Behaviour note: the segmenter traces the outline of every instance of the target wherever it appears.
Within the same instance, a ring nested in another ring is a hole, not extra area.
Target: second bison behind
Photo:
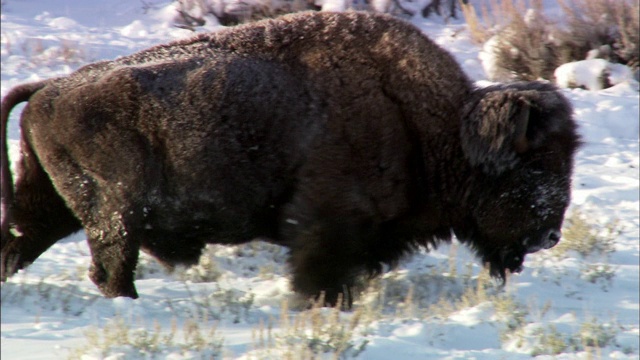
[[[506,273],[520,271],[526,254],[556,245],[569,199],[573,157],[579,142],[569,103],[552,85],[535,82],[476,88],[451,56],[408,23],[388,16],[354,13],[301,13],[228,29],[144,50],[130,56],[86,66],[68,76],[12,89],[3,102],[3,127],[9,110],[19,101],[30,101],[21,118],[23,156],[18,165],[19,176],[14,190],[7,166],[3,166],[3,199],[8,210],[2,226],[2,264],[3,278],[28,265],[59,239],[84,227],[92,255],[91,278],[106,296],[138,297],[133,281],[140,248],[168,265],[196,263],[206,243],[237,244],[259,238],[290,247],[289,265],[293,273],[293,289],[308,297],[324,292],[329,303],[350,292],[358,275],[374,275],[419,247],[434,247],[455,237],[472,248],[495,277],[504,279]]]

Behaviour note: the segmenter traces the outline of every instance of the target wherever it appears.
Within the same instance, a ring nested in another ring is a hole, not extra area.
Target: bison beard
[[[93,257],[90,276],[105,296],[137,296],[133,278],[140,248],[168,266],[196,263],[206,243],[237,244],[260,238],[289,247],[293,289],[312,298],[324,291],[327,302],[333,304],[342,294],[351,305],[351,290],[358,275],[375,275],[421,246],[431,248],[456,236],[490,266],[492,276],[504,279],[507,272],[520,272],[526,254],[555,245],[569,200],[573,157],[579,142],[569,103],[552,85],[535,82],[475,88],[453,58],[411,25],[389,16],[354,12],[348,13],[301,13],[224,30],[151,48],[116,60],[89,64],[69,76],[16,87],[2,100],[2,280],[26,266],[62,237],[84,228]],[[15,188],[8,164],[6,134],[9,110],[22,100],[30,102],[21,115],[21,156]]]

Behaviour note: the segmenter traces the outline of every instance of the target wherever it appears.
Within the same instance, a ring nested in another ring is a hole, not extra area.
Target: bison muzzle
[[[122,58],[90,64],[65,77],[19,86],[11,90],[2,101],[2,280],[28,265],[59,239],[84,228],[93,259],[89,276],[105,296],[138,297],[133,280],[140,248],[168,266],[196,263],[206,243],[237,244],[259,238],[288,247],[293,289],[306,297],[324,293],[328,304],[349,293],[359,275],[375,275],[419,247],[433,248],[454,236],[473,249],[494,277],[504,279],[507,273],[520,271],[526,254],[556,245],[569,200],[573,158],[579,142],[570,104],[551,84],[537,82],[475,87],[451,55],[433,43],[412,25],[390,16],[351,12],[347,13],[301,13],[232,28],[158,46]],[[21,116],[21,150],[15,187],[9,167],[6,127],[10,110],[21,101],[29,101]]]

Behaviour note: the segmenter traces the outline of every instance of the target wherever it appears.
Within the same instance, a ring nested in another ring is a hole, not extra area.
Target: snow
[[[239,247],[211,246],[207,251],[208,259],[195,268],[166,274],[157,263],[143,255],[136,283],[140,299],[104,299],[86,276],[90,258],[83,233],[74,234],[53,246],[32,265],[1,286],[1,359],[103,359],[146,358],[181,359],[201,358],[250,359],[310,358],[311,349],[330,349],[321,358],[331,358],[336,345],[343,346],[343,358],[374,359],[530,359],[532,353],[539,359],[586,359],[595,357],[637,360],[640,352],[639,286],[639,102],[637,82],[626,77],[604,91],[587,85],[598,71],[601,61],[569,65],[574,80],[589,89],[562,89],[573,105],[585,144],[577,155],[571,209],[578,209],[603,238],[611,239],[612,251],[583,256],[573,251],[558,260],[545,251],[526,257],[524,273],[511,276],[503,289],[484,279],[478,263],[465,248],[456,244],[413,257],[375,283],[350,312],[338,314],[331,309],[302,311],[290,289],[284,249],[258,242]],[[172,4],[168,1],[107,0],[96,2],[77,0],[3,1],[1,20],[1,95],[17,84],[67,74],[87,62],[114,58],[156,44],[194,34],[172,26]],[[482,48],[472,43],[462,21],[414,18],[412,22],[452,54],[480,87],[489,84],[479,56]],[[20,106],[13,110],[9,124],[10,154],[14,160],[18,155]],[[554,334],[568,345],[556,355],[549,354],[549,338]],[[107,346],[108,340],[128,329],[128,345]],[[337,335],[340,323],[351,333],[341,344]],[[160,334],[159,348],[146,347],[152,334]],[[323,7],[344,7],[342,1],[326,0]],[[580,345],[598,337],[591,348]],[[606,231],[607,224],[615,224],[613,232]]]
[[[343,11],[346,9],[346,5],[347,5],[345,0],[319,0],[314,3],[319,6],[320,6],[323,11]]]
[[[583,87],[590,90],[601,90],[612,85],[617,85],[625,82],[633,84],[637,87],[637,83],[633,78],[631,70],[625,65],[611,63],[603,59],[588,59],[564,64],[558,67],[554,73],[557,82],[559,86],[568,88],[579,87]]]

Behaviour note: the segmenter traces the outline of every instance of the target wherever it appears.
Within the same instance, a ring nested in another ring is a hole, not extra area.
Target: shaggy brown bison
[[[579,142],[569,103],[553,86],[543,83],[520,83],[476,89],[453,58],[409,24],[389,16],[354,13],[302,13],[251,24],[154,47],[123,58],[87,65],[68,76],[16,87],[2,100],[2,199],[5,209],[2,225],[2,279],[29,264],[59,239],[82,228],[86,233],[92,256],[90,276],[105,296],[138,297],[133,280],[140,248],[167,265],[196,263],[206,243],[235,244],[261,238],[289,247],[294,290],[309,297],[324,292],[329,303],[348,293],[359,275],[375,275],[418,247],[431,248],[456,236],[471,247],[497,278],[520,271],[526,254],[556,245],[569,199],[573,157]],[[29,101],[21,116],[21,157],[14,189],[7,159],[6,126],[10,109],[20,101]]]

